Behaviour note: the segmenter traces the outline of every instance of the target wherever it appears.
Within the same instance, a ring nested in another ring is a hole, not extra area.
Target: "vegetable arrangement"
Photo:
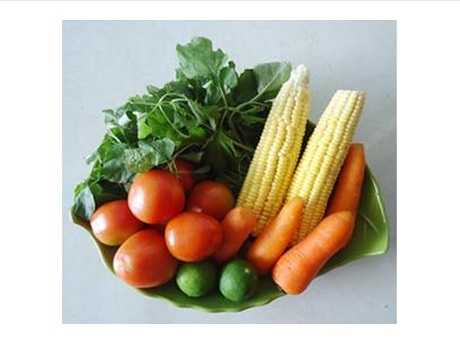
[[[172,171],[177,168],[174,163],[178,157],[199,165],[195,172],[200,178],[205,176],[212,180],[224,182],[237,193],[244,178],[273,99],[291,72],[291,64],[283,62],[277,62],[261,64],[237,74],[234,62],[221,50],[213,50],[211,42],[204,38],[196,38],[186,45],[176,48],[180,66],[176,71],[176,79],[160,88],[151,85],[147,86],[147,94],[131,97],[126,104],[116,109],[104,110],[107,132],[97,150],[85,159],[92,167],[89,177],[76,187],[73,210],[79,216],[87,220],[98,206],[110,200],[125,198],[134,177],[138,174],[164,164]]]
[[[183,294],[192,298],[203,298],[216,291],[231,302],[247,301],[256,294],[262,279],[270,279],[286,294],[298,294],[304,291],[330,258],[349,243],[356,223],[366,169],[363,145],[351,142],[363,108],[364,96],[362,92],[342,90],[336,92],[310,137],[305,137],[310,107],[308,71],[302,64],[292,71],[290,63],[271,62],[259,65],[238,74],[234,64],[221,49],[213,50],[211,42],[205,38],[195,38],[189,44],[176,46],[179,62],[175,80],[160,87],[148,86],[146,95],[131,97],[126,104],[117,109],[104,111],[107,132],[97,150],[86,159],[92,166],[89,177],[75,188],[72,212],[83,221],[88,221],[96,241],[114,248],[113,267],[115,274],[129,285],[142,289],[156,288],[174,280]]]

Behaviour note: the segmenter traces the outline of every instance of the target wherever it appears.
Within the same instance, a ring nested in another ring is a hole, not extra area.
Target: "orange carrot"
[[[234,257],[244,242],[256,226],[257,216],[250,208],[244,207],[236,207],[229,211],[221,222],[221,224],[223,231],[223,241],[221,246],[213,255],[214,260],[220,263],[228,261]]]
[[[304,204],[304,198],[296,197],[283,206],[279,213],[269,225],[265,227],[249,248],[246,257],[248,261],[252,263],[260,275],[267,274],[286,249],[297,231],[300,224],[301,216]]]
[[[355,143],[349,146],[350,147],[338,178],[325,215],[329,215],[341,211],[349,211],[356,217],[359,205],[366,164],[364,149],[363,144]]]
[[[353,215],[348,211],[343,211],[331,215],[325,218],[302,240],[283,254],[273,267],[272,274],[272,278],[276,284],[280,287],[288,294],[299,294],[304,291],[311,282],[317,275],[319,271],[324,265],[336,252],[347,244],[353,230]]]

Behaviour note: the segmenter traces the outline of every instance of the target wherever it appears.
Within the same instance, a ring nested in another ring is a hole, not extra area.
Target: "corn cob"
[[[307,235],[323,218],[327,203],[351,142],[362,111],[364,100],[364,93],[356,91],[338,90],[333,97],[319,121],[309,140],[292,179],[292,183],[287,194],[287,201],[297,196],[305,198],[305,205],[300,226],[292,244],[297,243]]]
[[[309,114],[310,96],[308,88],[308,72],[304,65],[300,65],[292,72],[289,80],[284,83],[274,102],[269,114],[237,201],[237,205],[251,207],[259,219],[252,235],[257,236],[260,232],[278,213],[282,206],[298,160]]]

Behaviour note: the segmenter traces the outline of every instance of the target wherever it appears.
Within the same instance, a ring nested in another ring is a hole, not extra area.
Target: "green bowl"
[[[355,260],[366,257],[385,253],[388,249],[389,237],[389,229],[386,212],[380,190],[376,179],[369,168],[367,167],[363,186],[358,215],[353,236],[348,245],[331,258],[322,269],[320,275],[324,273]],[[202,297],[194,298],[189,297],[180,291],[174,280],[160,287],[144,289],[132,288],[148,297],[161,298],[179,307],[193,308],[209,312],[236,312],[266,304],[285,295],[268,276],[261,280],[257,293],[251,299],[240,302],[233,302],[226,299],[217,291]],[[103,262],[110,272],[114,273],[112,262],[117,248],[104,245],[94,237],[88,222],[71,213],[72,221],[86,230],[91,237],[101,257]]]

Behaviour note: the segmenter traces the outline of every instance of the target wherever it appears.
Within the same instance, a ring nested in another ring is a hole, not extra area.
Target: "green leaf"
[[[165,162],[169,160],[173,155],[175,148],[175,144],[171,139],[167,138],[161,139],[146,143],[142,142],[138,143],[142,146],[145,145],[144,147],[150,146],[155,154],[154,159],[154,165],[156,166]]]
[[[237,84],[235,88],[234,93],[235,102],[238,104],[244,103],[254,98],[258,94],[257,87],[257,80],[253,69],[246,69],[241,74],[237,80]]]
[[[195,175],[200,175],[205,174],[209,172],[210,172],[210,168],[209,165],[203,165],[201,166],[193,171]]]
[[[235,146],[234,141],[230,136],[221,131],[221,132],[218,133],[217,138],[219,142],[219,144],[221,148],[228,156],[236,158],[239,156],[238,151]]]
[[[99,182],[95,182],[90,179],[88,179],[76,186],[74,193],[74,202],[72,208],[72,212],[85,220],[89,220],[92,215],[97,208],[98,207],[103,204],[115,200],[127,198],[127,194],[125,190],[121,185],[104,180],[100,180]]]
[[[112,147],[114,145],[117,143],[112,137],[107,134],[106,134],[103,139],[96,151],[97,157],[102,159],[102,158],[106,156]]]
[[[209,39],[202,37],[194,37],[191,42],[185,45],[177,45],[176,49],[179,60],[180,68],[176,71],[188,79],[206,78],[218,76],[221,69],[227,65],[228,60],[227,56],[223,51],[219,49],[215,51],[213,50],[212,43]]]
[[[123,154],[123,162],[131,173],[141,173],[153,168],[170,160],[174,152],[175,146],[174,142],[167,138],[151,141],[139,141],[139,148],[126,149]]]
[[[122,199],[126,199],[127,195],[127,190],[121,184],[115,183],[105,180],[101,180],[97,183],[92,183],[90,186],[91,191],[95,200],[96,208],[105,203],[116,200]]]
[[[147,150],[140,148],[135,148],[131,149],[125,149],[123,156],[123,161],[126,165],[129,171],[133,173],[141,173],[150,169],[154,166],[152,162],[152,150]]]
[[[206,139],[208,135],[207,134],[207,133],[203,128],[199,127],[193,127],[189,129],[189,132],[190,136],[196,140],[200,141]]]
[[[165,84],[162,91],[165,93],[173,93],[186,95],[188,97],[192,97],[192,89],[187,81],[183,80],[180,80],[176,81],[172,81]]]
[[[138,139],[144,139],[153,133],[152,127],[148,125],[146,116],[138,121]]]
[[[135,142],[137,139],[137,119],[132,111],[126,111],[122,108],[117,109],[116,111],[108,109],[103,111],[105,115],[105,123],[108,129],[112,136],[117,138],[118,141],[129,143]]]
[[[158,93],[154,95],[150,94],[148,95],[141,95],[143,96],[138,95],[130,97],[127,103],[123,106],[118,109],[124,113],[131,112],[140,116],[150,111],[159,100],[160,97]]]
[[[182,158],[196,164],[199,164],[202,160],[205,153],[204,151],[194,151],[185,153],[179,155],[178,158]]]
[[[250,126],[256,124],[264,124],[266,121],[266,116],[261,116],[260,112],[257,112],[253,114],[248,113],[248,114],[241,115],[245,122],[245,124]]]
[[[258,99],[269,99],[275,97],[284,82],[285,82],[289,79],[292,68],[290,63],[286,62],[273,62],[269,63],[260,64],[254,67],[254,74],[257,84]]]
[[[237,85],[238,81],[238,77],[236,72],[234,66],[228,66],[230,67],[226,67],[221,70],[219,76],[220,82],[224,89],[225,93],[229,92]]]
[[[152,94],[153,95],[157,95],[160,90],[158,87],[151,85],[147,85],[146,89],[148,93]]]
[[[92,192],[86,181],[79,184],[75,189],[74,203],[72,207],[72,211],[80,217],[86,220],[89,220],[91,216],[94,212],[96,205]]]
[[[147,117],[144,124],[149,129],[145,128],[143,130],[143,134],[147,134],[149,131],[154,137],[159,138],[168,137],[172,135],[172,129],[169,128],[167,121],[159,109],[155,111],[147,114]],[[142,140],[143,139],[147,136],[143,136]]]
[[[89,178],[90,181],[97,181],[103,177],[103,171],[102,164],[100,159],[99,159],[95,161],[90,173]]]
[[[202,109],[210,126],[213,131],[216,131],[219,122],[220,122],[221,118],[223,115],[220,111],[218,106],[214,105],[210,105],[202,107]]]
[[[220,85],[216,83],[208,83],[205,85],[206,93],[204,101],[204,104],[208,105],[211,104],[223,104],[223,97],[224,95],[222,94]]]
[[[134,175],[128,168],[125,164],[123,159],[124,151],[130,147],[125,144],[121,143],[117,143],[110,147],[110,148],[105,154],[103,158],[102,166],[102,170],[104,178],[111,182],[120,183],[125,183],[129,181]]]
[[[227,173],[228,167],[228,163],[223,150],[218,141],[214,140],[207,146],[205,154],[207,164],[211,167],[211,169],[214,173],[218,175]]]
[[[189,100],[187,104],[189,106],[191,114],[186,113],[183,115],[184,117],[188,115],[193,115],[198,123],[202,123],[208,121],[209,121],[209,116],[206,110],[206,107],[201,105],[197,102],[193,100]]]

